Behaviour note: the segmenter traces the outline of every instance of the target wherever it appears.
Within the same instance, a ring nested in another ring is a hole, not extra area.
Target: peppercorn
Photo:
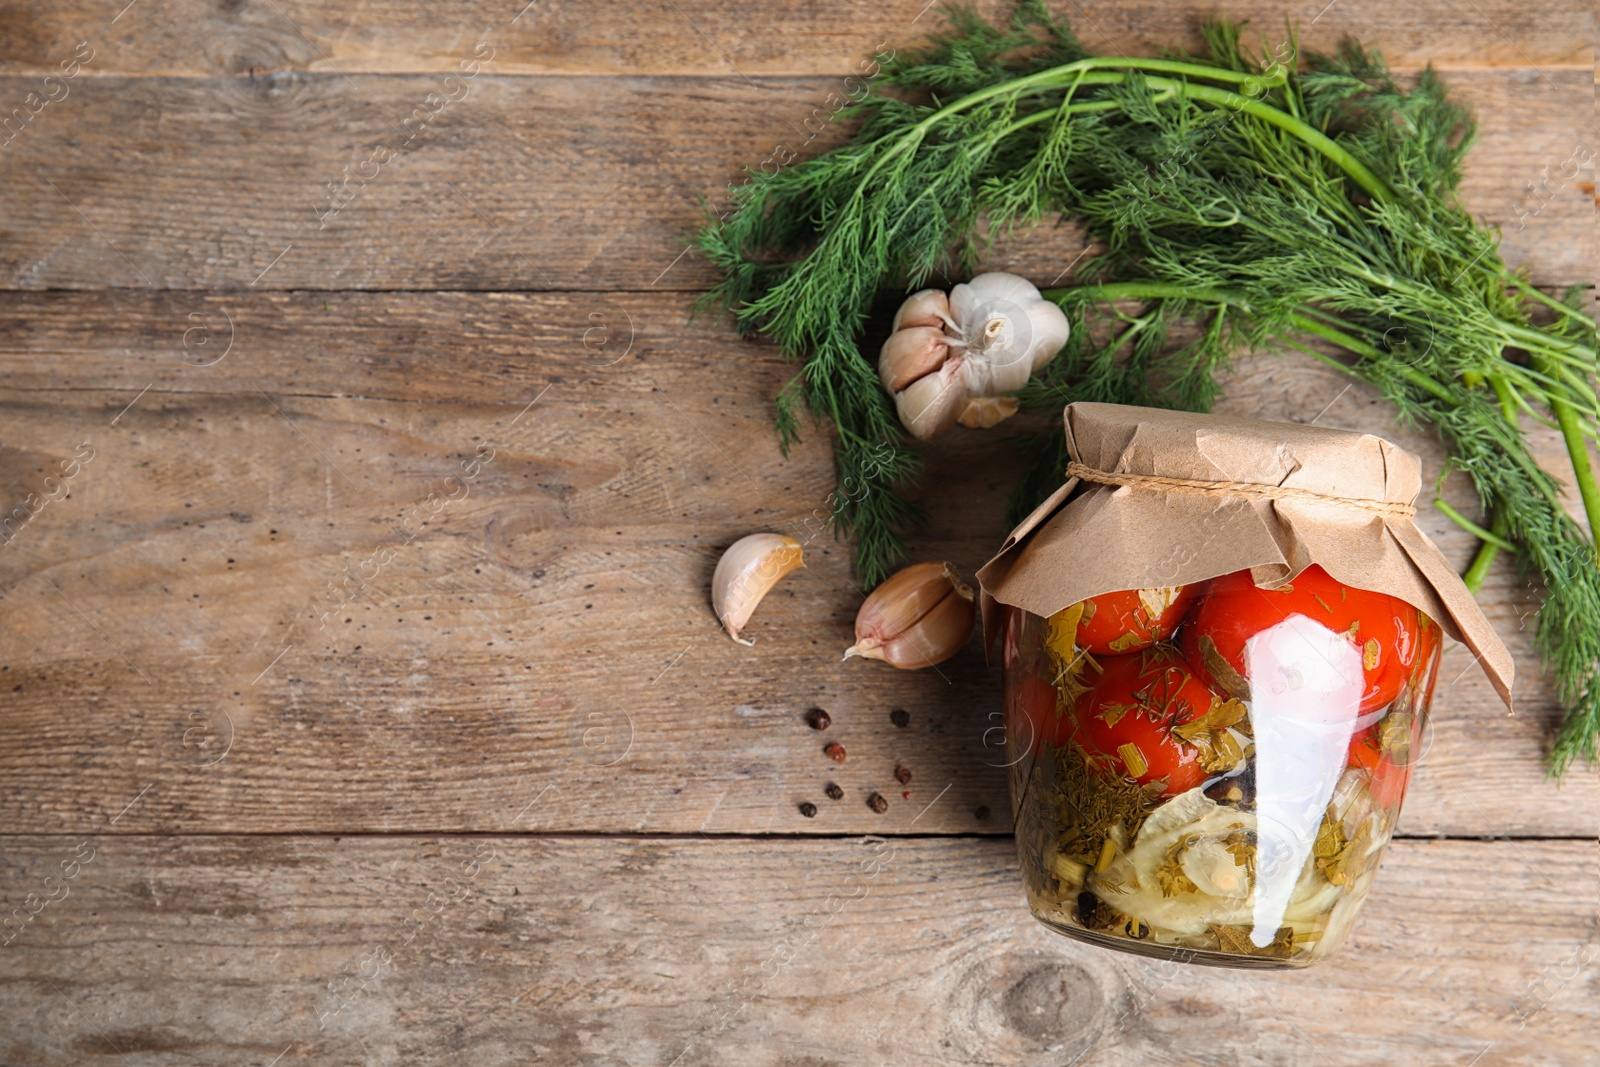
[[[825,730],[831,725],[831,717],[826,710],[819,708],[813,708],[807,713],[806,720],[808,724],[812,729],[820,731]]]
[[[888,801],[880,793],[874,792],[869,797],[867,801],[867,806],[875,813],[882,814],[888,809]]]
[[[903,765],[897,765],[894,772],[895,778],[902,784],[908,784],[912,778],[912,773],[908,768]]]
[[[1093,892],[1085,891],[1079,893],[1077,900],[1077,916],[1081,925],[1092,930],[1106,930],[1115,922],[1115,914],[1112,909],[1097,897]]]
[[[841,763],[845,761],[847,757],[846,749],[841,744],[835,743],[830,743],[823,748],[824,754],[834,761]]]
[[[988,818],[990,814],[990,809],[984,805],[980,805],[974,812],[975,819],[984,820]]]
[[[896,727],[905,728],[909,726],[910,718],[909,713],[902,709],[896,709],[890,712],[890,720]]]
[[[843,791],[841,787],[835,783],[829,782],[824,790],[826,794],[830,799],[837,800],[842,799],[843,795]]]
[[[799,803],[799,810],[802,815],[807,818],[814,818],[818,812],[817,806],[809,801]]]

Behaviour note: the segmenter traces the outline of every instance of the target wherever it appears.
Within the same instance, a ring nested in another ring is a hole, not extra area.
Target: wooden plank
[[[1009,840],[953,839],[789,841],[489,838],[312,839],[7,838],[0,878],[7,907],[57,895],[0,955],[1,1055],[7,1063],[115,1061],[127,1064],[289,1064],[606,1062],[662,1065],[1088,1063],[1113,1067],[1153,1062],[1528,1067],[1591,1064],[1597,1009],[1596,855],[1591,842],[1395,842],[1345,952],[1308,972],[1238,972],[1155,962],[1078,944],[1036,926],[1024,906]]]
[[[996,672],[984,666],[977,642],[937,673],[839,661],[859,602],[845,546],[832,542],[822,522],[832,474],[826,438],[815,431],[784,461],[770,431],[770,399],[792,369],[713,318],[691,319],[689,294],[138,293],[12,294],[0,299],[0,488],[8,505],[24,498],[85,440],[96,454],[0,554],[0,687],[9,728],[0,739],[0,825],[36,832],[86,831],[139,798],[117,832],[563,830],[680,832],[1006,832]],[[1483,603],[1518,658],[1518,715],[1509,719],[1461,648],[1447,653],[1431,745],[1403,819],[1408,834],[1594,835],[1600,772],[1579,771],[1559,790],[1543,780],[1538,759],[1559,715],[1523,629],[1532,596],[1505,565],[1494,571]],[[1001,436],[961,433],[930,448],[918,555],[952,560],[969,576],[999,542],[1016,456]],[[1307,356],[1259,357],[1242,363],[1224,410],[1379,432],[1422,454],[1430,482],[1444,455],[1427,437],[1396,428],[1386,405]],[[808,563],[760,606],[745,650],[717,631],[705,590],[719,550],[744,532],[787,529],[808,542]],[[484,443],[496,451],[461,499],[411,517]],[[1434,511],[1423,509],[1423,528],[1462,566],[1474,545]],[[801,721],[813,704],[830,709],[836,726],[819,736]],[[1558,441],[1541,429],[1534,441],[1555,470]],[[1457,475],[1446,496],[1471,513],[1471,498]],[[331,585],[350,606],[322,621]],[[848,747],[843,767],[820,753],[831,739]],[[884,817],[864,804],[874,789],[892,799]],[[913,713],[908,730],[887,721],[896,706]],[[847,790],[841,802],[821,798],[830,779]],[[899,762],[915,774],[908,788],[891,779]],[[815,821],[796,811],[806,799],[823,805]]]
[[[289,74],[237,79],[85,78],[64,101],[49,104],[5,151],[12,182],[0,234],[0,284],[7,288],[426,289],[699,289],[713,281],[709,266],[685,249],[685,236],[701,217],[701,198],[722,201],[728,186],[783,146],[806,156],[827,146],[839,131],[811,135],[806,124],[837,86],[826,79],[507,77],[484,73],[450,90],[438,76]],[[1478,108],[1484,132],[1467,165],[1464,204],[1505,230],[1503,256],[1544,285],[1593,284],[1593,160],[1581,168],[1594,83],[1589,71],[1464,71],[1450,77],[1459,97]],[[1075,234],[1046,227],[996,252],[990,262],[1048,281],[1061,275],[1083,246]],[[23,97],[36,79],[0,76],[0,99]]]
[[[942,21],[922,0],[828,3],[790,0],[764,5],[758,21],[731,0],[680,0],[613,10],[573,4],[465,3],[445,11],[413,1],[363,7],[356,16],[324,4],[292,0],[266,5],[219,6],[194,0],[133,8],[121,15],[104,5],[72,0],[45,13],[16,11],[0,23],[0,72],[47,74],[83,40],[98,50],[90,73],[174,75],[239,74],[290,70],[356,73],[449,73],[485,39],[494,45],[496,69],[501,73],[782,75],[856,72],[858,59],[884,47],[911,48]],[[1534,5],[1485,0],[1464,7],[1446,0],[1401,5],[1374,0],[1283,5],[1262,0],[1183,1],[1053,6],[1092,49],[1149,56],[1171,47],[1198,48],[1201,20],[1216,13],[1256,22],[1253,29],[1276,44],[1286,17],[1297,22],[1307,49],[1329,50],[1351,32],[1381,49],[1395,66],[1592,68],[1593,9],[1573,1]],[[988,17],[1003,16],[1012,5],[987,1],[977,6]]]

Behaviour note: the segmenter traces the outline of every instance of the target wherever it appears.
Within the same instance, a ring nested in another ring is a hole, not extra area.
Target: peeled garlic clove
[[[950,310],[949,299],[943,291],[935,289],[926,289],[913,294],[905,300],[895,314],[891,328],[892,333],[910,326],[923,326],[942,327],[950,321]]]
[[[938,369],[945,361],[949,353],[947,339],[941,328],[930,326],[910,326],[898,330],[890,335],[881,349],[879,364],[880,376],[885,386],[892,392],[899,392],[916,380]]]
[[[958,418],[959,423],[967,428],[982,429],[991,428],[1018,412],[1019,406],[1018,398],[1007,396],[975,396],[968,399]]]
[[[896,408],[901,422],[912,435],[920,440],[929,440],[955,423],[969,395],[962,376],[963,359],[950,359],[936,372],[923,376],[895,395]]]
[[[856,643],[844,653],[846,659],[856,656],[882,660],[902,669],[916,669],[940,663],[954,656],[969,641],[975,621],[974,595],[950,563],[922,563],[901,570],[873,591],[863,604],[855,623]]]
[[[719,621],[734,641],[750,647],[754,642],[741,637],[740,633],[763,597],[783,576],[804,565],[801,544],[791,537],[770,533],[756,533],[742,538],[727,549],[719,561],[712,578],[712,605]]]

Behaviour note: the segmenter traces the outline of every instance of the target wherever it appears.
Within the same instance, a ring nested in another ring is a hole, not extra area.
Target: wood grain
[[[859,600],[844,547],[826,533],[823,501],[833,482],[827,438],[813,431],[785,461],[770,430],[770,399],[792,369],[715,318],[690,318],[690,294],[16,293],[0,298],[0,489],[19,501],[85,440],[96,454],[0,554],[0,684],[9,732],[0,752],[0,825],[24,832],[84,832],[140,799],[115,832],[321,832],[563,829],[666,832],[1006,832],[996,672],[984,666],[978,641],[939,671],[897,672],[878,663],[839,662]],[[1499,566],[1483,601],[1518,658],[1518,715],[1509,718],[1461,648],[1447,653],[1430,746],[1404,817],[1404,833],[1539,836],[1595,834],[1600,772],[1576,772],[1560,790],[1543,781],[1538,758],[1560,715],[1522,627],[1536,600]],[[1016,457],[1001,435],[961,433],[930,448],[918,553],[973,571],[998,545]],[[1385,403],[1306,356],[1250,359],[1230,382],[1225,411],[1379,432],[1422,454],[1430,483],[1444,455],[1426,435],[1398,430]],[[761,528],[789,531],[808,543],[808,568],[784,581],[756,613],[747,650],[718,632],[705,599],[719,549]],[[496,450],[464,498],[408,519],[484,443]],[[1422,526],[1461,565],[1474,549],[1466,535],[1426,508]],[[801,721],[814,704],[834,714],[834,729],[817,735]],[[1553,470],[1562,461],[1559,442],[1541,429],[1534,442]],[[1474,505],[1457,475],[1446,495],[1471,514]],[[864,804],[874,789],[892,798],[884,817]],[[834,739],[850,753],[841,767],[820,753]],[[322,620],[331,586],[349,606]],[[887,721],[896,706],[913,713],[905,731]],[[914,772],[909,788],[892,781],[897,762]],[[830,779],[847,791],[839,803],[821,797]],[[804,799],[823,805],[815,821],[799,816]]]
[[[1284,1064],[1566,1067],[1592,1063],[1600,978],[1595,847],[1581,842],[1395,842],[1344,953],[1304,973],[1252,973],[1163,964],[1077,944],[1036,926],[1023,903],[1010,842],[970,838],[795,841],[434,837],[340,840],[287,837],[158,839],[98,836],[6,839],[0,885],[8,909],[32,894],[58,896],[0,952],[1,1059],[9,1063],[230,1064],[517,1063],[700,1065],[966,1064]]]
[[[707,288],[713,277],[708,265],[685,247],[686,234],[703,218],[701,200],[719,206],[733,183],[784,145],[803,156],[824,150],[841,131],[807,124],[837,89],[837,79],[705,77],[506,77],[485,73],[450,87],[441,77],[287,73],[237,78],[79,78],[65,99],[48,105],[0,154],[13,180],[0,230],[0,287],[19,288],[619,290]],[[1591,72],[1478,70],[1450,76],[1457,95],[1478,110],[1483,132],[1468,161],[1461,195],[1467,208],[1504,229],[1503,256],[1545,286],[1594,283],[1593,162],[1575,171],[1583,146],[1593,147]],[[1083,247],[1075,232],[1044,227],[995,252],[990,263],[1047,281],[1060,277]],[[23,98],[37,79],[0,76],[0,99]]]
[[[1481,600],[1518,660],[1518,714],[1508,718],[1461,648],[1451,648],[1401,827],[1397,840],[1345,955],[1309,973],[1258,975],[1159,965],[1070,943],[1033,924],[1021,900],[995,725],[997,676],[974,643],[937,673],[838,662],[860,596],[822,518],[834,475],[820,429],[784,458],[770,433],[770,398],[794,369],[689,306],[713,275],[683,241],[702,209],[780,146],[810,156],[842,136],[821,123],[867,54],[920,41],[936,20],[923,2],[668,0],[640,5],[365,2],[347,10],[300,0],[0,6],[0,113],[64,89],[20,132],[0,131],[0,508],[46,491],[68,461],[65,493],[0,542],[0,916],[38,914],[0,948],[0,1064],[564,1063],[813,1067],[850,1063],[1579,1065],[1594,1062],[1600,769],[1546,783],[1539,760],[1560,714],[1529,643],[1534,596],[1502,560]],[[1594,169],[1551,179],[1596,139],[1593,5],[1325,0],[1065,4],[1090,47],[1142,55],[1197,39],[1205,14],[1247,17],[1270,44],[1287,14],[1313,49],[1357,32],[1404,72],[1435,63],[1483,126],[1462,187],[1467,207],[1505,229],[1504,256],[1546,287],[1595,283]],[[962,433],[929,449],[918,554],[974,569],[997,544],[1016,457],[999,436]],[[1240,362],[1221,410],[1380,432],[1440,470],[1444,453],[1374,396],[1308,357],[1265,353]],[[808,563],[760,606],[745,650],[716,630],[705,589],[720,548],[761,527],[806,540]],[[993,250],[989,265],[1051,280],[1084,249],[1075,230],[1046,228]],[[1426,508],[1420,524],[1461,565],[1472,542]],[[1552,471],[1566,470],[1559,440],[1534,427],[1532,445]],[[45,83],[81,44],[93,54],[74,78]],[[825,736],[802,723],[814,704],[834,714]],[[1458,474],[1443,495],[1476,513]],[[822,757],[825,739],[849,747],[843,766]],[[445,81],[489,50],[475,77]]]
[[[137,6],[118,16],[115,7],[71,0],[43,11],[12,9],[0,22],[0,72],[47,73],[81,41],[94,42],[104,56],[90,67],[92,73],[175,75],[240,74],[291,70],[356,73],[447,73],[483,39],[494,42],[497,68],[501,73],[782,75],[854,73],[858,59],[884,47],[909,49],[942,22],[923,0],[829,3],[782,0],[762,6],[759,20],[732,0],[677,0],[611,9],[576,3],[468,2],[445,9],[408,0],[365,6],[354,13],[300,0],[277,0],[265,5],[214,4],[195,0]],[[1258,0],[1147,2],[1053,6],[1093,50],[1152,56],[1169,47],[1199,48],[1201,20],[1216,13],[1254,22],[1256,34],[1277,44],[1285,18],[1295,20],[1307,49],[1331,50],[1348,33],[1379,46],[1396,67],[1509,67],[1592,70],[1593,7],[1569,1],[1532,5],[1505,0],[1426,0],[1402,5],[1371,0],[1287,4]],[[991,18],[1005,15],[1013,5],[985,0],[977,9]]]

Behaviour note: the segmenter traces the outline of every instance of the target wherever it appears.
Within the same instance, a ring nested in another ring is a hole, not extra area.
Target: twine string
[[[1282,500],[1329,505],[1380,515],[1414,518],[1416,510],[1412,504],[1367,498],[1349,497],[1319,493],[1304,489],[1245,482],[1197,480],[1153,475],[1102,471],[1074,461],[1067,466],[1066,476],[1098,484],[1120,486],[1157,491],[1258,500]]]

